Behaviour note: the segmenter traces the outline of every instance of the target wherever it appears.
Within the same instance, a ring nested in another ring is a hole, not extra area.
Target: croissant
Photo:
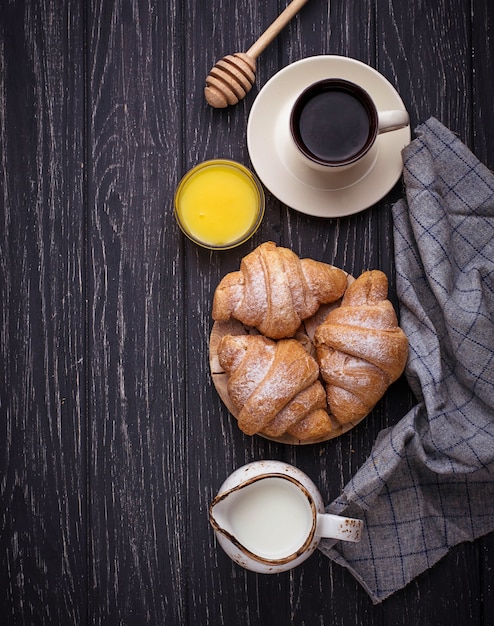
[[[319,380],[319,368],[314,358],[310,356],[299,342],[293,339],[284,339],[276,342],[259,335],[224,335],[218,346],[218,358],[221,366],[229,376],[227,387],[229,396],[235,409],[239,427],[245,434],[252,435],[257,433],[276,438],[286,433],[302,441],[310,439],[327,437],[332,429],[331,420],[326,410],[326,394],[323,386]]]
[[[242,259],[239,271],[229,273],[221,280],[214,295],[212,313],[213,319],[217,321],[227,321],[232,317],[246,325],[256,327],[261,334],[273,339],[293,337],[303,320],[309,318],[316,312],[320,305],[337,301],[343,294],[347,285],[346,273],[327,264],[309,259],[301,259],[292,251],[286,248],[278,247],[271,241],[262,244]]]
[[[338,422],[345,423],[361,419],[369,413],[388,388],[403,372],[408,354],[408,341],[403,331],[398,326],[396,314],[392,304],[387,298],[388,282],[386,275],[378,270],[366,271],[348,287],[340,306],[329,313],[322,324],[315,331],[314,340],[322,377],[326,384],[327,399],[330,412]]]

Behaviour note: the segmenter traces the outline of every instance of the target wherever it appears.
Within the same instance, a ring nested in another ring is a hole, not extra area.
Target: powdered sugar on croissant
[[[329,313],[325,320],[317,329],[314,337],[321,374],[327,385],[327,396],[330,412],[341,424],[360,419],[369,413],[388,388],[403,372],[408,354],[408,340],[398,325],[395,310],[387,298],[388,284],[386,275],[377,269],[363,273],[347,290],[340,306]]]
[[[272,437],[278,437],[286,433],[302,440],[311,439],[328,436],[331,431],[331,421],[325,409],[326,401],[324,388],[318,379],[319,368],[314,358],[309,355],[299,342],[293,339],[286,339],[276,342],[259,335],[226,335],[221,340],[218,347],[218,356],[220,364],[228,375],[228,393],[235,408],[240,429],[248,435],[259,433]]]
[[[320,305],[337,301],[343,294],[347,285],[346,274],[341,270],[324,263],[309,259],[301,259],[292,251],[286,248],[278,247],[272,242],[265,242],[241,260],[240,271],[228,273],[221,281],[214,295],[212,315],[216,321],[227,321],[232,317],[247,325],[255,327],[264,335],[273,339],[292,337],[295,333],[303,320],[309,318],[316,312]]]

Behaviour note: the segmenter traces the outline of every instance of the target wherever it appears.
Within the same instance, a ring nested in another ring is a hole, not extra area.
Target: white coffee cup
[[[324,171],[339,171],[351,167],[369,155],[375,144],[378,135],[405,127],[409,124],[409,116],[405,110],[379,111],[369,93],[358,84],[341,78],[326,78],[313,83],[300,93],[291,109],[289,122],[291,140],[301,160],[310,167]]]
[[[361,520],[325,513],[322,498],[318,489],[308,476],[295,467],[280,461],[267,460],[250,463],[236,470],[225,481],[210,506],[209,517],[220,545],[233,560],[244,568],[261,573],[277,573],[293,568],[307,559],[314,551],[323,537],[355,542],[360,541],[363,524]]]

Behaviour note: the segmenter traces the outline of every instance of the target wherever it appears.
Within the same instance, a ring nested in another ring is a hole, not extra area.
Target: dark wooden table
[[[211,382],[207,353],[212,295],[222,275],[238,267],[241,257],[264,240],[272,240],[300,254],[335,264],[355,275],[367,268],[382,268],[391,279],[391,297],[395,299],[391,206],[403,193],[401,182],[376,206],[350,217],[330,219],[308,217],[289,209],[268,193],[264,223],[251,242],[228,252],[212,253],[187,242],[176,227],[172,207],[175,186],[188,168],[208,158],[227,157],[249,164],[245,133],[249,111],[259,89],[282,67],[304,57],[325,53],[353,57],[374,66],[396,86],[411,115],[412,129],[433,115],[455,132],[489,168],[494,168],[493,53],[494,6],[491,0],[311,1],[259,59],[256,86],[241,104],[223,111],[206,106],[202,92],[209,67],[225,54],[246,49],[285,6],[283,2],[99,0],[1,0],[0,5],[0,287],[1,291],[0,428],[0,620],[2,624],[122,624],[219,625],[296,624],[464,626],[494,623],[494,535],[456,547],[439,564],[377,607],[350,574],[318,553],[293,572],[264,577],[237,568],[217,546],[207,519],[207,506],[224,478],[236,467],[259,458],[283,459],[309,473],[329,503],[364,461],[378,432],[401,418],[414,403],[404,379],[395,384],[365,422],[346,435],[322,445],[290,447],[243,435],[221,402]]]

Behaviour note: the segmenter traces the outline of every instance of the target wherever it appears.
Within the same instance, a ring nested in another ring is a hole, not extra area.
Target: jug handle
[[[358,519],[348,518],[342,516],[326,513],[319,513],[317,516],[316,533],[315,531],[316,536],[323,538],[330,538],[354,542],[360,542],[363,526],[363,521]]]

